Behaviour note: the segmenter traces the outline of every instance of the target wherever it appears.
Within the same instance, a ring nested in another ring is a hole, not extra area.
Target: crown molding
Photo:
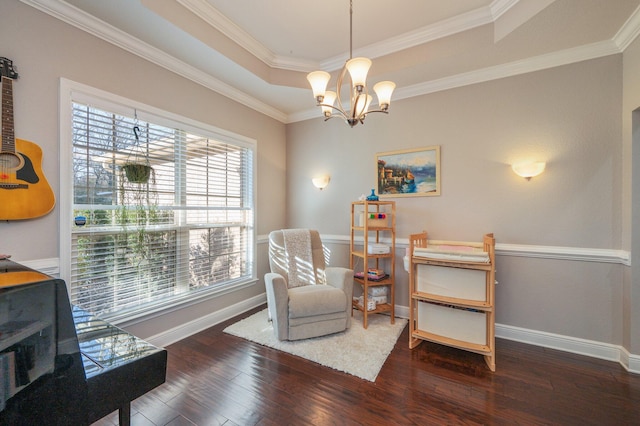
[[[236,43],[267,64],[273,63],[275,59],[275,54],[268,49],[262,44],[216,9],[211,4],[205,0],[177,0],[177,2],[190,11],[205,22],[219,31]]]
[[[227,84],[96,18],[62,0],[20,0],[24,3],[166,69],[285,124],[319,117],[317,107],[288,115],[240,90]],[[600,42],[455,75],[399,88],[394,94],[395,101],[464,86],[532,72],[623,52],[640,33],[640,6],[628,19],[612,40]],[[389,40],[357,52],[364,55],[367,49],[380,50],[364,56],[374,57],[381,56],[404,46],[418,45],[428,41],[491,22],[516,4],[520,0],[496,0],[488,8],[482,8]],[[217,22],[227,21],[204,0],[177,0],[195,13],[202,13]],[[275,66],[288,64],[291,69],[308,70],[308,63],[297,62],[291,58],[282,58],[260,49],[260,42],[252,47]],[[323,65],[339,69],[346,58],[341,57]],[[232,33],[234,24],[230,22],[225,23],[227,32]],[[233,36],[243,38],[243,31],[236,27],[240,31]]]
[[[362,56],[373,59],[391,54],[403,50],[430,42],[442,38],[473,29],[480,26],[492,23],[493,19],[492,13],[490,7],[484,7],[443,20],[431,25],[390,38],[378,43],[373,44],[360,48],[354,50],[354,56]],[[340,69],[348,58],[348,54],[345,53],[328,59],[320,63],[320,69],[328,71],[334,71]],[[518,0],[508,0],[515,4]]]
[[[180,4],[203,20],[209,25],[219,31],[235,43],[263,62],[270,67],[296,71],[301,71],[305,72],[317,68],[318,64],[310,61],[295,59],[297,58],[276,55],[248,33],[234,23],[221,13],[205,0],[177,0]]]
[[[399,88],[394,92],[393,101],[401,100],[451,89],[523,74],[606,56],[621,53],[615,42],[610,40],[550,53],[534,57],[463,73]],[[322,118],[317,107],[289,115],[287,123],[301,121],[316,118]]]
[[[286,122],[287,115],[273,107],[227,84],[196,68],[191,66],[140,40],[86,13],[62,0],[20,0],[24,3],[127,51],[218,93],[281,122]]]
[[[620,53],[620,51],[613,41],[604,41],[546,54],[472,71],[414,85],[399,89],[394,95],[394,100],[412,97],[483,82],[514,76],[583,61]]]
[[[293,71],[306,72],[318,68],[319,64],[315,62],[306,60],[302,60],[292,57],[277,55],[271,51],[261,43],[226,17],[205,0],[178,0],[176,1],[241,47],[270,67]]]
[[[480,8],[392,38],[354,50],[355,56],[363,56],[371,58],[379,57],[472,29],[476,27],[491,23],[521,0],[496,0],[488,6]],[[302,72],[307,72],[317,69],[332,71],[340,69],[348,58],[348,54],[344,53],[318,63],[275,54],[213,7],[207,0],[176,0],[183,6],[201,18],[206,22],[270,67]]]
[[[620,51],[624,51],[636,38],[640,33],[640,5],[631,15],[616,34],[613,38],[613,40],[620,50]]]
[[[493,21],[497,20],[499,18],[510,9],[517,4],[521,0],[494,0],[489,6]]]

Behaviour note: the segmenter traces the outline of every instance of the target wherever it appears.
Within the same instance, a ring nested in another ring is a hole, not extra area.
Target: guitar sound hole
[[[20,169],[24,163],[24,161],[21,157],[16,154],[7,152],[2,152],[0,155],[0,171],[10,171]]]

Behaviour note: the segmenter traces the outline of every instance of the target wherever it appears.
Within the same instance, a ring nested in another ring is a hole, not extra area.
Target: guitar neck
[[[15,153],[14,115],[13,112],[13,94],[12,79],[2,76],[2,92],[0,101],[1,103],[1,123],[2,145],[0,151],[5,152]]]

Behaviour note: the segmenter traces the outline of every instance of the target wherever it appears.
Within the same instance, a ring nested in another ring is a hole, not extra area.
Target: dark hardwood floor
[[[132,425],[429,425],[452,424],[589,425],[640,425],[640,375],[627,373],[619,364],[505,340],[497,339],[497,368],[495,374],[489,371],[481,356],[425,342],[413,350],[408,350],[408,326],[404,331],[382,369],[375,384],[316,364],[306,360],[223,333],[225,327],[253,313],[256,309],[169,346],[167,382],[158,388],[132,403]],[[117,425],[117,414],[113,413],[94,425]]]

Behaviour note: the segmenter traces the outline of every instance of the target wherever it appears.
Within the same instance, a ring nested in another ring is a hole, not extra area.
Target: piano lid
[[[19,264],[7,259],[0,259],[0,288],[24,285],[52,279],[52,277]]]

